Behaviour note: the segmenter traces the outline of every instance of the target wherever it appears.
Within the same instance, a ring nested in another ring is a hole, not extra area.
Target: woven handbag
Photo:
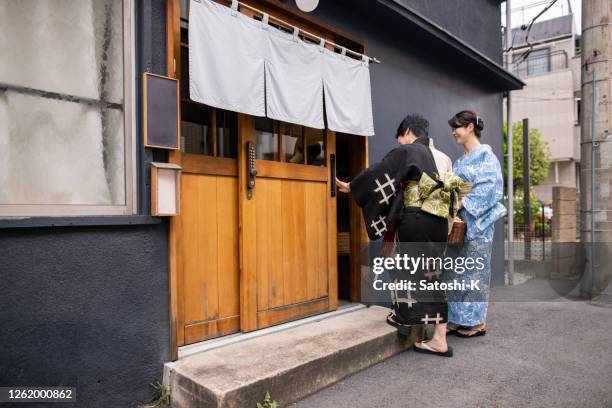
[[[448,243],[455,244],[463,244],[467,230],[466,224],[457,216],[454,217],[453,223],[448,236]],[[463,186],[460,189],[457,199],[459,201],[468,194],[474,184],[470,182],[465,182]]]
[[[465,223],[459,218],[456,216],[452,225],[451,230],[448,236],[448,243],[455,244],[462,244],[464,241],[467,228]]]

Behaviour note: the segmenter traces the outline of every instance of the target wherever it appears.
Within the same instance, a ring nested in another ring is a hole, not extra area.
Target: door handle
[[[336,158],[335,154],[331,154],[330,157],[330,163],[331,193],[331,197],[335,197],[336,195],[336,181],[335,183],[336,177]]]
[[[255,166],[256,154],[255,145],[252,141],[248,141],[247,144],[247,199],[252,199],[253,195],[253,191],[255,187],[255,181],[257,174],[257,170]]]

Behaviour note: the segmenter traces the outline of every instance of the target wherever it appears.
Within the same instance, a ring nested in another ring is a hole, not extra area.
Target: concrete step
[[[399,337],[395,329],[384,322],[389,309],[374,306],[326,318],[322,315],[320,320],[187,356],[165,366],[164,382],[172,387],[172,407],[179,408],[195,407],[218,408],[255,408],[257,402],[261,402],[267,392],[283,407],[320,390],[350,375],[382,361],[404,350],[412,344],[412,340]]]

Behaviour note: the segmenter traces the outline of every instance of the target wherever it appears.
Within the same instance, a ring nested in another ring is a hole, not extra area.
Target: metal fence
[[[533,224],[530,226],[523,224],[514,224],[514,242],[512,246],[509,245],[508,236],[508,226],[505,224],[505,242],[506,246],[505,251],[505,258],[507,261],[512,253],[514,260],[539,261],[544,261],[551,258],[552,254],[552,242],[551,225],[544,222],[544,229],[540,228],[540,224]]]
[[[548,73],[569,68],[568,67],[568,55],[566,51],[562,50],[556,51],[551,53],[549,49],[543,49],[539,50],[533,50],[528,54],[522,53],[518,53],[513,56],[513,60],[509,69],[512,73],[521,78]]]

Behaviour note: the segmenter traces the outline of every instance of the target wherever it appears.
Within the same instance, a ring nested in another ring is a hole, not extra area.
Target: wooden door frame
[[[179,239],[181,232],[181,224],[178,217],[170,217],[169,223],[168,250],[169,292],[170,348],[170,358],[172,362],[178,360],[178,342],[180,319],[182,317],[179,313],[178,289],[181,283],[179,280],[179,272],[182,260],[178,250]],[[181,71],[180,62],[180,0],[167,0],[166,5],[166,44],[167,54],[166,56],[167,76],[180,80],[178,75]],[[182,165],[182,151],[173,150],[169,152],[169,162],[175,164]],[[181,119],[181,113],[179,108],[179,123]],[[179,140],[181,129],[179,125]]]
[[[247,143],[250,141],[256,144],[255,123],[253,116],[238,113],[238,152],[239,212],[239,271],[240,293],[240,330],[245,332],[257,330],[257,287],[256,244],[256,208],[255,201],[247,199],[247,188],[245,180],[247,180]]]
[[[178,360],[179,329],[181,316],[179,312],[179,295],[181,259],[178,249],[181,226],[178,217],[170,217],[169,224],[168,247],[170,344],[170,357],[172,362]],[[279,12],[282,17],[292,19],[296,25],[304,27],[315,25],[328,36],[334,36],[348,46],[366,52],[367,48],[364,41],[359,41],[335,28],[316,20],[285,5],[269,0],[245,0],[251,5],[274,12]],[[180,80],[179,75],[181,71],[180,46],[180,0],[166,0],[166,76]],[[361,221],[361,215],[351,210],[351,224],[359,223],[359,228],[351,229],[351,246],[354,261],[351,271],[351,299],[359,300],[361,275],[359,260],[360,245],[366,233]],[[330,273],[329,290],[330,309],[337,309],[337,281],[336,200],[328,200],[328,211],[332,211],[333,219],[328,222],[328,239],[333,242],[328,243],[328,262],[335,264],[334,274]],[[239,265],[240,269],[241,305],[241,329],[247,331],[258,325],[252,317],[243,319],[243,299],[256,307],[256,288],[243,291],[243,282],[252,278],[250,269],[243,269],[247,258],[240,255]],[[245,149],[239,140],[238,166],[240,172],[245,171],[244,153]],[[182,165],[182,151],[169,151],[169,162]],[[366,168],[368,161],[368,138],[364,139],[364,156],[359,160]],[[246,193],[240,179],[243,175],[239,173],[239,195]],[[326,148],[326,160],[329,170],[331,153]],[[242,211],[239,215],[239,229],[245,222]],[[241,120],[239,115],[238,130],[241,135]],[[245,208],[246,211],[254,211],[254,208]],[[248,306],[245,315],[251,310]],[[335,142],[335,133],[331,136]],[[242,245],[239,241],[239,250]]]

